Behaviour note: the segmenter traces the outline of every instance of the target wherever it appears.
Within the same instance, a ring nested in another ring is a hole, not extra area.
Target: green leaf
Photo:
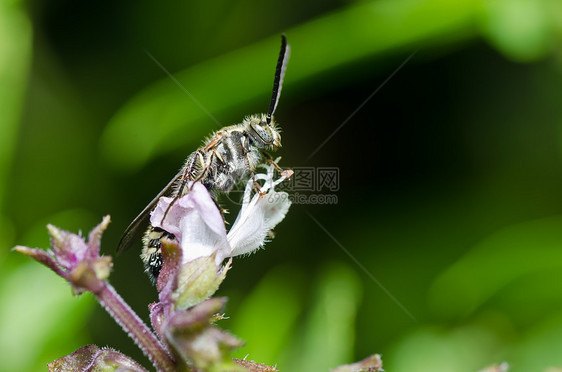
[[[551,51],[555,45],[556,29],[562,26],[557,18],[562,12],[562,3],[549,0],[497,0],[484,2],[485,12],[483,19],[484,34],[493,45],[513,60],[527,62],[539,59]]]

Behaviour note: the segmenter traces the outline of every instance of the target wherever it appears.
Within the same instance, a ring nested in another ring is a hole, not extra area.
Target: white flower
[[[283,220],[291,204],[287,193],[274,191],[274,187],[291,175],[292,171],[287,171],[277,180],[273,180],[274,174],[273,167],[268,165],[266,174],[255,174],[255,181],[263,180],[264,184],[258,193],[254,192],[254,181],[250,179],[246,185],[242,207],[230,231],[227,233],[221,213],[205,187],[200,183],[188,184],[191,190],[175,202],[170,208],[163,222],[161,222],[173,199],[162,196],[151,216],[151,222],[153,226],[161,228],[176,236],[182,250],[182,263],[187,263],[201,257],[210,256],[216,253],[215,261],[218,266],[225,258],[250,253],[263,246],[270,230]]]
[[[291,204],[287,192],[275,192],[274,187],[290,176],[290,174],[282,176],[279,180],[273,181],[274,172],[272,167],[267,167],[268,174],[256,174],[255,180],[265,180],[264,184],[261,188],[260,192],[255,194],[250,200],[251,193],[253,189],[253,181],[249,180],[245,189],[242,207],[232,227],[228,233],[227,238],[232,248],[229,256],[236,256],[249,253],[263,246],[269,231],[273,229],[277,224],[283,220]]]

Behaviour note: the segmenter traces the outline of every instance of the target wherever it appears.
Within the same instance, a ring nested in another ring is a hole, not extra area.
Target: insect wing
[[[123,234],[118,245],[117,251],[118,255],[127,249],[142,237],[149,222],[149,218],[152,211],[155,207],[160,197],[171,194],[174,185],[182,176],[184,172],[182,170],[173,178],[163,190],[159,193],[129,225]]]

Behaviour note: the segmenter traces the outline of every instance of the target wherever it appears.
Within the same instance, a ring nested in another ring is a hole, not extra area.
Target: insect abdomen
[[[141,258],[145,266],[145,270],[154,283],[155,282],[162,267],[161,243],[163,238],[175,239],[175,236],[160,228],[149,226],[143,238],[143,248],[141,254]]]

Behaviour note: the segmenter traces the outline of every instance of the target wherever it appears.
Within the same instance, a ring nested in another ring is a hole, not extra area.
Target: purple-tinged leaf
[[[12,249],[27,256],[33,259],[46,266],[52,270],[58,275],[64,278],[65,274],[57,264],[55,261],[54,257],[51,252],[38,249],[31,248],[23,246],[17,246]]]
[[[58,359],[48,364],[49,371],[53,372],[74,371],[100,371],[111,370],[137,372],[147,372],[142,366],[127,356],[119,352],[109,348],[100,348],[95,345],[88,345],[81,348],[69,355]]]
[[[187,310],[175,311],[165,326],[166,339],[178,358],[186,363],[192,363],[197,369],[206,370],[237,370],[229,355],[229,351],[244,345],[240,340],[226,332],[221,330],[213,324],[216,319],[215,315],[223,306],[226,301],[226,298],[214,298],[205,301]]]
[[[162,252],[162,267],[158,276],[157,282],[156,284],[159,295],[159,299],[162,304],[167,304],[171,302],[171,296],[177,287],[177,277],[182,261],[182,251],[179,245],[174,241],[163,239],[161,248]]]
[[[89,234],[88,239],[88,255],[90,259],[94,259],[99,256],[100,248],[101,244],[101,240],[103,233],[107,228],[110,222],[110,216],[106,215],[103,219],[101,223],[96,226]]]
[[[358,362],[352,364],[344,365],[335,368],[330,372],[364,372],[379,371],[383,371],[381,358],[379,354],[374,354]]]
[[[239,359],[233,359],[233,362],[245,368],[247,372],[270,372],[277,371],[279,370],[275,367],[262,364],[251,361]]]

